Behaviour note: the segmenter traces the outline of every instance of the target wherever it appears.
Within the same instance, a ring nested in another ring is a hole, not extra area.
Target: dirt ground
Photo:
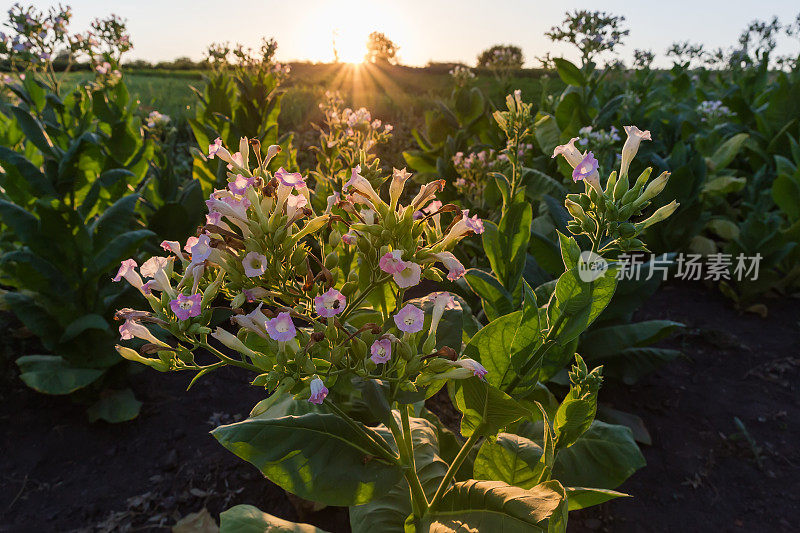
[[[800,312],[797,299],[770,300],[768,318],[738,314],[718,293],[694,284],[670,284],[659,290],[638,319],[664,318],[684,322],[688,329],[663,344],[683,351],[685,356],[631,387],[609,381],[601,392],[601,402],[642,417],[653,443],[642,448],[649,465],[635,474],[619,489],[635,496],[570,515],[570,531],[722,531],[796,531],[800,522],[800,400],[797,383],[800,376]],[[257,471],[222,448],[208,433],[214,426],[242,418],[264,393],[246,386],[245,375],[229,368],[207,377],[186,393],[189,375],[142,372],[132,377],[132,387],[144,405],[138,419],[121,425],[89,424],[82,406],[33,393],[19,381],[14,365],[7,361],[0,382],[0,531],[167,531],[181,516],[207,508],[211,515],[243,502],[285,519],[306,521],[332,532],[349,531],[346,509],[330,508],[315,512],[291,501],[281,489],[264,480]],[[17,325],[5,315],[1,319],[0,358],[35,352],[35,345],[12,337]]]

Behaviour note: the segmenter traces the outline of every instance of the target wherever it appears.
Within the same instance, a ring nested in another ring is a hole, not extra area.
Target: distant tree
[[[477,66],[485,68],[501,68],[511,70],[517,70],[521,68],[524,62],[524,56],[520,47],[513,45],[495,45],[490,48],[483,51],[477,58]]]
[[[622,27],[626,17],[618,16],[600,11],[576,10],[572,12],[567,12],[561,26],[553,27],[544,35],[554,42],[564,42],[572,44],[578,48],[581,54],[581,62],[582,66],[594,61],[595,56],[604,52],[613,52],[616,47],[622,43],[623,38],[629,34],[629,30]]]
[[[373,63],[380,62],[385,62],[393,64],[397,64],[397,53],[400,48],[383,33],[375,31],[370,34],[367,41],[367,52],[365,59]]]

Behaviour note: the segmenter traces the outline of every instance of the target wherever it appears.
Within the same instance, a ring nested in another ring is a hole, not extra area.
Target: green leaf
[[[88,329],[94,329],[104,331],[111,331],[108,322],[102,316],[95,314],[87,314],[75,320],[66,327],[62,336],[60,342],[67,342],[73,339]]]
[[[119,423],[131,420],[137,417],[142,403],[136,399],[133,392],[129,389],[114,391],[105,391],[100,399],[86,410],[91,423],[100,420],[104,420],[110,423]]]
[[[310,413],[299,416],[289,416],[272,419],[251,419],[217,428],[211,433],[221,444],[236,455],[256,466],[266,477],[286,490],[300,497],[329,505],[356,505],[366,503],[387,493],[402,476],[397,464],[389,464],[380,458],[380,449],[336,415],[328,414]]]
[[[291,522],[263,512],[254,506],[241,504],[220,513],[220,533],[326,533],[322,530],[312,525]]]
[[[530,411],[521,404],[497,388],[492,386],[476,377],[463,380],[456,380],[449,382],[450,396],[455,407],[463,414],[461,422],[461,434],[467,438],[477,431],[484,436],[495,435],[503,428],[522,418],[530,417]]]
[[[472,291],[481,298],[484,311],[487,317],[490,321],[507,314],[513,312],[513,297],[493,275],[475,268],[467,270],[464,278]]]
[[[630,495],[624,493],[606,489],[578,487],[566,487],[565,489],[568,500],[568,510],[573,511],[586,508],[603,503],[612,499],[623,497],[630,497]]]
[[[566,526],[567,499],[564,489],[558,481],[553,480],[538,485],[529,490],[514,487],[500,481],[486,481],[470,480],[457,483],[445,493],[440,505],[426,516],[422,524],[422,530],[437,533],[464,531],[476,531],[512,533],[526,533],[540,531],[564,531]]]
[[[572,446],[560,450],[557,455],[552,476],[568,486],[580,486],[612,489],[618,486],[637,470],[645,466],[646,462],[634,440],[631,430],[625,426],[609,424],[595,420],[589,429]]]
[[[574,339],[589,327],[594,320],[605,308],[611,300],[617,283],[616,276],[616,270],[612,267],[594,281],[586,282],[580,279],[576,267],[565,272],[558,279],[555,291],[555,301],[548,306],[548,315],[552,325],[560,317],[564,317],[562,323],[557,332],[558,343],[564,345]]]
[[[581,250],[575,239],[572,237],[568,237],[559,231],[557,231],[560,247],[560,251],[564,266],[564,270],[569,270],[575,268],[578,264],[580,258]]]
[[[749,134],[745,133],[739,133],[724,142],[714,153],[710,158],[712,170],[717,171],[721,170],[728,166],[736,157],[744,144],[749,139]]]
[[[108,272],[124,259],[131,256],[140,246],[145,240],[155,235],[151,230],[135,230],[120,234],[115,237],[95,255],[92,267],[92,274],[100,274]]]
[[[508,433],[500,433],[495,441],[486,438],[479,450],[474,465],[474,477],[478,479],[499,481],[528,490],[538,484],[542,468],[539,463],[543,452],[540,446],[527,438]]]
[[[534,132],[535,137],[541,151],[545,154],[551,155],[560,142],[561,133],[555,119],[552,115],[543,115],[536,120]]]
[[[559,76],[567,85],[578,86],[582,86],[586,85],[586,80],[583,74],[579,68],[568,60],[561,58],[554,58],[554,62],[556,66]]]
[[[350,507],[350,522],[353,533],[388,533],[393,532],[404,533],[404,521],[412,512],[409,487],[405,478],[401,478],[397,484],[384,496],[377,498],[366,504]],[[416,471],[427,498],[432,499],[447,469],[447,464],[440,457],[437,429],[432,423],[424,419],[410,418],[410,426],[414,451]],[[387,439],[391,440],[388,430],[379,427],[376,431],[385,434]]]
[[[99,369],[83,368],[77,368],[70,366],[61,356],[45,355],[28,355],[17,358],[16,363],[20,370],[22,381],[31,388],[41,393],[55,395],[66,395],[89,385],[102,376],[104,371]]]
[[[30,245],[40,236],[39,223],[38,219],[31,213],[19,206],[6,200],[0,199],[0,219],[13,233],[23,244]]]
[[[39,121],[35,117],[25,110],[17,106],[10,106],[10,110],[16,119],[26,138],[29,141],[44,154],[50,156],[54,155],[53,151],[54,147],[52,142]]]
[[[139,194],[131,194],[121,198],[106,209],[100,217],[90,226],[90,230],[94,235],[94,242],[96,247],[104,246],[117,236],[125,232],[130,227],[136,205],[139,198]]]

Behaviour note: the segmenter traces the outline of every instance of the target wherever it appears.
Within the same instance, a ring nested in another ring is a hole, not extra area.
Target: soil
[[[663,344],[681,350],[686,355],[631,387],[608,381],[601,392],[602,403],[641,416],[652,438],[652,446],[642,446],[648,464],[618,489],[636,496],[570,514],[570,531],[795,531],[800,521],[800,401],[797,391],[800,374],[800,311],[794,299],[768,301],[769,317],[738,313],[716,292],[694,284],[670,284],[661,289],[636,319],[664,318],[683,322],[688,328]],[[88,423],[83,407],[60,398],[38,395],[23,386],[9,358],[0,381],[0,451],[0,531],[167,531],[183,516],[206,508],[215,519],[222,510],[243,502],[284,519],[311,523],[331,532],[349,532],[347,509],[327,508],[317,511],[289,498],[250,466],[223,449],[208,433],[214,426],[242,418],[264,393],[247,386],[244,374],[228,368],[206,377],[186,392],[190,375],[141,372],[131,378],[133,391],[144,403],[139,418],[124,424]],[[0,317],[5,357],[37,352],[33,342],[16,340],[9,334],[20,327],[5,315]]]

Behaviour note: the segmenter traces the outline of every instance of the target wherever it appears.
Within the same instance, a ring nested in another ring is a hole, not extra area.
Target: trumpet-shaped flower
[[[574,143],[580,139],[575,137],[565,144],[557,146],[554,150],[552,157],[553,159],[559,155],[563,155],[572,168],[574,168],[580,164],[584,157],[580,150],[575,147]]]
[[[396,325],[400,330],[406,333],[415,333],[421,331],[424,325],[424,312],[413,304],[406,304],[393,318]]]
[[[371,354],[370,359],[376,364],[387,363],[391,358],[391,354],[392,348],[391,339],[387,338],[381,338],[373,342],[370,349]]]
[[[140,274],[145,278],[155,278],[158,271],[167,269],[173,259],[173,258],[153,256],[142,264],[140,268]]]
[[[277,317],[266,322],[266,326],[267,332],[272,339],[281,342],[285,342],[295,338],[297,332],[289,313],[287,312],[282,312],[277,315]]]
[[[242,264],[244,268],[245,275],[248,277],[258,277],[264,274],[267,268],[268,262],[266,257],[254,251],[247,254],[242,261]]]
[[[219,137],[214,140],[212,144],[209,145],[209,152],[208,159],[213,159],[217,157],[229,163],[231,162],[231,158],[230,154],[223,146],[223,141]]]
[[[296,195],[290,194],[287,199],[287,216],[290,221],[293,220],[298,210],[299,209],[306,206],[309,203],[305,196],[301,195]]]
[[[627,138],[622,150],[620,177],[628,174],[629,167],[631,162],[637,153],[642,140],[652,140],[651,135],[649,130],[642,131],[637,127],[632,125],[630,126],[625,126],[624,128],[627,134]]]
[[[122,261],[119,269],[116,275],[112,280],[114,282],[118,282],[123,278],[136,288],[142,290],[143,282],[140,276],[135,269],[138,266],[135,260],[131,259],[126,260]]]
[[[421,277],[421,266],[411,261],[406,261],[402,263],[406,266],[401,270],[393,274],[393,278],[394,280],[400,288],[408,288],[419,284]]]
[[[239,195],[245,195],[247,191],[255,182],[255,178],[250,177],[246,177],[241,174],[237,174],[233,181],[228,183],[228,187],[230,191],[234,194]]]
[[[134,338],[138,338],[160,346],[168,346],[152,334],[147,327],[132,319],[127,319],[119,328],[120,338],[123,340],[129,340]]]
[[[170,252],[177,256],[181,261],[185,261],[185,257],[182,252],[180,244],[178,241],[171,241],[163,240],[160,245],[163,250]]]
[[[311,394],[308,400],[311,403],[319,405],[323,403],[329,392],[321,379],[317,377],[311,381],[310,386],[310,390]]]
[[[210,237],[206,234],[202,234],[194,240],[191,236],[187,242],[187,247],[191,243],[189,250],[191,254],[191,263],[197,265],[207,260],[211,254],[212,250],[210,243]]]
[[[455,309],[458,305],[453,296],[447,292],[437,292],[429,295],[428,299],[433,301],[434,305],[431,317],[431,322],[429,330],[429,335],[436,334],[438,327],[445,310],[448,309]]]
[[[403,250],[394,250],[383,255],[379,261],[379,268],[385,273],[394,275],[403,271],[406,267],[406,262],[402,260]]]
[[[257,334],[263,338],[267,338],[267,325],[269,320],[261,310],[262,304],[259,304],[259,306],[248,314],[240,315],[233,315],[232,320],[241,327]]]
[[[462,263],[457,259],[455,255],[446,251],[434,254],[433,255],[434,258],[442,263],[448,271],[447,277],[450,281],[454,281],[464,276],[466,272],[466,270]]]
[[[370,202],[375,206],[380,205],[382,202],[378,194],[377,194],[368,180],[360,175],[361,167],[358,165],[352,169],[351,177],[343,187],[343,191],[348,192],[352,189],[356,193]]]
[[[473,372],[473,375],[485,381],[485,377],[488,373],[485,367],[484,367],[478,362],[472,359],[468,358],[464,358],[456,361],[455,360],[455,364],[469,370]]]
[[[342,235],[342,241],[344,244],[351,245],[356,244],[357,240],[357,235],[353,233],[349,232]]]
[[[411,205],[414,210],[422,209],[430,200],[433,200],[437,192],[444,190],[445,180],[437,180],[421,186],[419,193],[413,198]]]
[[[598,161],[590,150],[583,158],[578,165],[574,167],[572,175],[574,181],[585,180],[589,180],[593,175],[598,174]]]
[[[327,318],[332,317],[342,312],[346,305],[346,298],[341,292],[331,287],[328,291],[314,298],[315,311],[321,316]]]
[[[202,310],[201,308],[202,294],[199,293],[189,296],[180,293],[177,298],[170,301],[170,308],[179,320],[187,320],[190,318],[199,316]]]
[[[305,179],[301,173],[288,173],[282,166],[274,175],[275,177],[282,185],[299,189],[306,187]]]
[[[483,223],[476,214],[472,217],[469,217],[468,210],[462,210],[462,218],[455,223],[445,237],[443,242],[443,246],[446,247],[450,244],[457,241],[471,233],[479,234],[483,233],[484,229]]]
[[[393,171],[393,177],[389,188],[390,196],[391,206],[395,207],[403,191],[406,181],[413,175],[407,171],[406,168],[399,170],[395,168]]]

